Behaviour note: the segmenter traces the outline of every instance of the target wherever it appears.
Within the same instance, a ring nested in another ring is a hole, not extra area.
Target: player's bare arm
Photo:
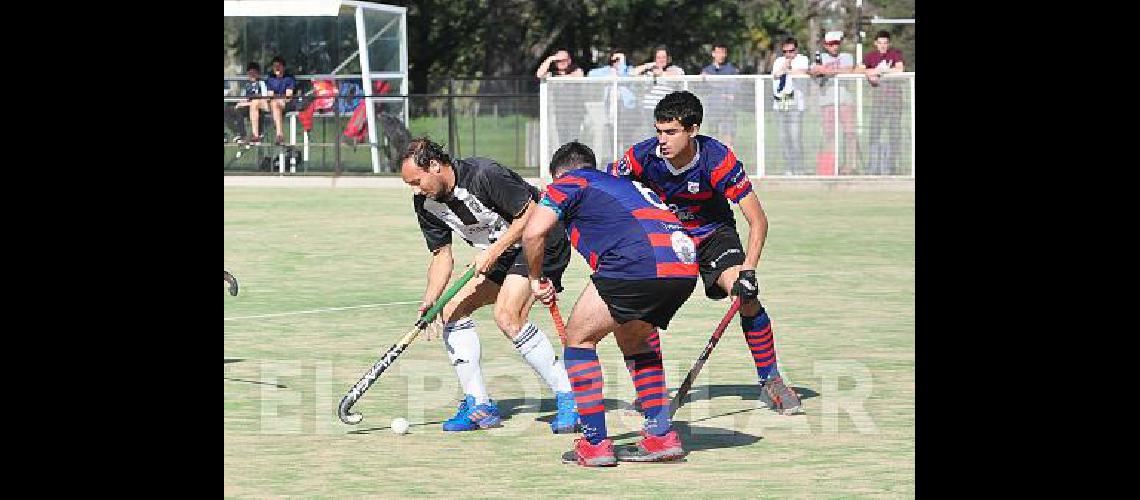
[[[532,212],[522,237],[523,249],[527,263],[531,288],[537,299],[546,305],[555,293],[552,286],[543,287],[540,281],[542,274],[542,265],[545,249],[545,237],[556,224],[558,219],[556,214],[551,209],[537,209]]]
[[[753,191],[744,197],[739,204],[742,212],[750,227],[748,242],[746,249],[744,268],[754,270],[756,269],[765,242],[768,229],[768,220],[756,193]]]
[[[454,263],[454,260],[450,243],[437,249],[433,254],[428,270],[428,281],[422,301],[421,306],[429,306],[439,298],[451,276]]]

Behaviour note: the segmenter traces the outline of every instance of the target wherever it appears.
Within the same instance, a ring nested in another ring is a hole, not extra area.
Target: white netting
[[[873,85],[861,75],[820,78],[804,76],[790,77],[777,94],[772,91],[775,83],[770,75],[731,77],[699,77],[555,78],[545,81],[547,146],[541,157],[544,166],[557,146],[576,139],[592,147],[602,163],[610,162],[631,145],[654,135],[653,106],[668,92],[685,89],[700,97],[705,111],[701,132],[729,144],[752,175],[913,175],[913,72],[883,77]]]

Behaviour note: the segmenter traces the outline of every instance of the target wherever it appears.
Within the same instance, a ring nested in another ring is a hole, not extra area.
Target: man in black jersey
[[[472,264],[479,273],[444,308],[441,315],[444,342],[465,394],[456,415],[443,424],[444,431],[465,431],[499,426],[501,421],[498,409],[485,387],[480,364],[481,349],[472,314],[480,307],[494,303],[495,323],[556,395],[558,411],[550,425],[555,433],[576,431],[578,416],[570,383],[562,360],[558,359],[547,336],[526,318],[533,302],[526,263],[519,240],[540,195],[539,190],[522,179],[518,174],[487,158],[470,158],[453,161],[440,146],[426,138],[413,139],[401,157],[402,180],[414,190],[413,205],[428,248],[433,254],[421,306],[421,314],[441,296],[451,276],[454,264],[451,247],[453,231],[472,246],[482,250]],[[561,276],[569,262],[570,250],[564,230],[550,231],[546,244],[542,275],[550,278],[556,290],[561,291]]]

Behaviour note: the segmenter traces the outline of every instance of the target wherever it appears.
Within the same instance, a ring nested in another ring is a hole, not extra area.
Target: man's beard
[[[440,192],[431,196],[435,201],[443,203],[451,199],[453,193],[448,192],[444,191],[440,191]]]

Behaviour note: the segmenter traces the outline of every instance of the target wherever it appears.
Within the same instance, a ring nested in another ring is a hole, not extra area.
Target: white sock
[[[563,361],[556,356],[552,345],[544,333],[536,326],[530,323],[525,323],[513,342],[518,351],[537,373],[556,392],[568,392],[572,390]]]
[[[443,331],[444,344],[447,350],[451,362],[457,374],[463,393],[473,395],[476,404],[481,404],[489,402],[490,398],[485,385],[481,370],[481,348],[479,339],[475,330],[475,322],[468,316],[452,322],[445,324]]]

